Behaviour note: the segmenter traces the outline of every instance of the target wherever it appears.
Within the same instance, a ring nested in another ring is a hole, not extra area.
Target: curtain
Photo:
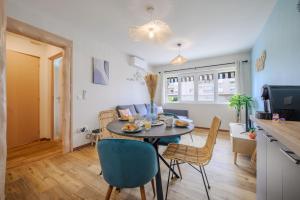
[[[164,78],[165,80],[164,73],[165,72],[160,72],[159,75],[159,79],[158,86],[156,94],[156,101],[155,101],[157,105],[161,105],[161,107],[164,103],[165,93],[165,83]]]
[[[238,93],[243,94],[250,96],[251,94],[251,66],[249,62],[237,61],[236,62],[236,71],[237,91]]]

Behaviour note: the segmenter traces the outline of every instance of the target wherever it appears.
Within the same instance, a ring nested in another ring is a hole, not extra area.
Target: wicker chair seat
[[[204,147],[200,148],[187,145],[179,144],[169,144],[166,150],[163,154],[164,157],[168,159],[173,160],[181,161],[187,163],[198,165],[205,165],[209,162],[210,158],[210,154],[208,148]]]

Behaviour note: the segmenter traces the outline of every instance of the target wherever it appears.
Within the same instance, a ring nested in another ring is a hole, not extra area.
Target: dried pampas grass
[[[148,74],[144,77],[148,90],[151,102],[152,100],[153,102],[155,95],[155,93],[157,88],[158,80],[158,75],[156,74],[150,73]]]

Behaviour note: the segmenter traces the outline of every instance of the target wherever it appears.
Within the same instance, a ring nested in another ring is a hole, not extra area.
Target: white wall
[[[137,82],[126,81],[126,79],[132,76],[136,69],[130,67],[127,63],[127,54],[114,49],[101,38],[101,34],[96,34],[90,30],[86,30],[76,24],[76,19],[63,19],[55,18],[55,14],[48,15],[38,10],[22,1],[7,1],[8,15],[9,16],[61,36],[69,39],[73,41],[73,53],[72,86],[73,95],[72,118],[73,148],[88,142],[83,135],[76,133],[79,128],[85,125],[92,129],[99,127],[97,118],[99,111],[114,107],[119,104],[143,103],[148,101],[148,94],[145,86]],[[109,85],[105,86],[92,84],[92,56],[110,61],[110,80]],[[87,96],[86,100],[81,100],[78,96],[80,97],[83,90],[87,90]]]
[[[62,49],[52,46],[41,43],[33,43],[27,38],[23,37],[10,33],[6,35],[7,37],[6,45],[7,49],[39,57],[40,59],[40,106],[40,138],[50,138],[51,136],[50,129],[51,131],[50,116],[50,95],[51,97],[50,88],[50,76],[49,71],[50,71],[49,67],[50,67],[48,58],[53,55],[63,50]]]
[[[185,103],[167,103],[162,105],[164,108],[177,109],[185,109],[189,111],[189,117],[194,120],[195,125],[201,127],[210,127],[210,122],[214,116],[218,116],[222,119],[222,123],[221,128],[224,129],[229,129],[229,122],[235,122],[235,113],[233,109],[229,108],[227,104],[209,104],[189,103],[191,104]],[[214,64],[229,63],[234,62],[238,60],[242,61],[243,60],[248,60],[250,63],[250,51],[245,53],[241,53],[223,56],[211,58],[197,60],[188,62],[180,66],[174,66],[170,65],[164,66],[159,66],[153,67],[153,71],[158,72],[162,72],[168,70],[180,69],[194,67],[199,66],[216,65]],[[160,105],[162,103],[162,95],[163,91],[161,86],[163,85],[161,83],[157,92],[156,99],[156,103]]]

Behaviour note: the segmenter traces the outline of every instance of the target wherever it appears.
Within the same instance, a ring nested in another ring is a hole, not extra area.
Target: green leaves
[[[235,108],[239,113],[240,111],[243,107],[247,105],[249,107],[250,107],[253,100],[252,101],[252,97],[244,95],[239,94],[235,94],[237,95],[232,96],[229,101],[229,106]]]

